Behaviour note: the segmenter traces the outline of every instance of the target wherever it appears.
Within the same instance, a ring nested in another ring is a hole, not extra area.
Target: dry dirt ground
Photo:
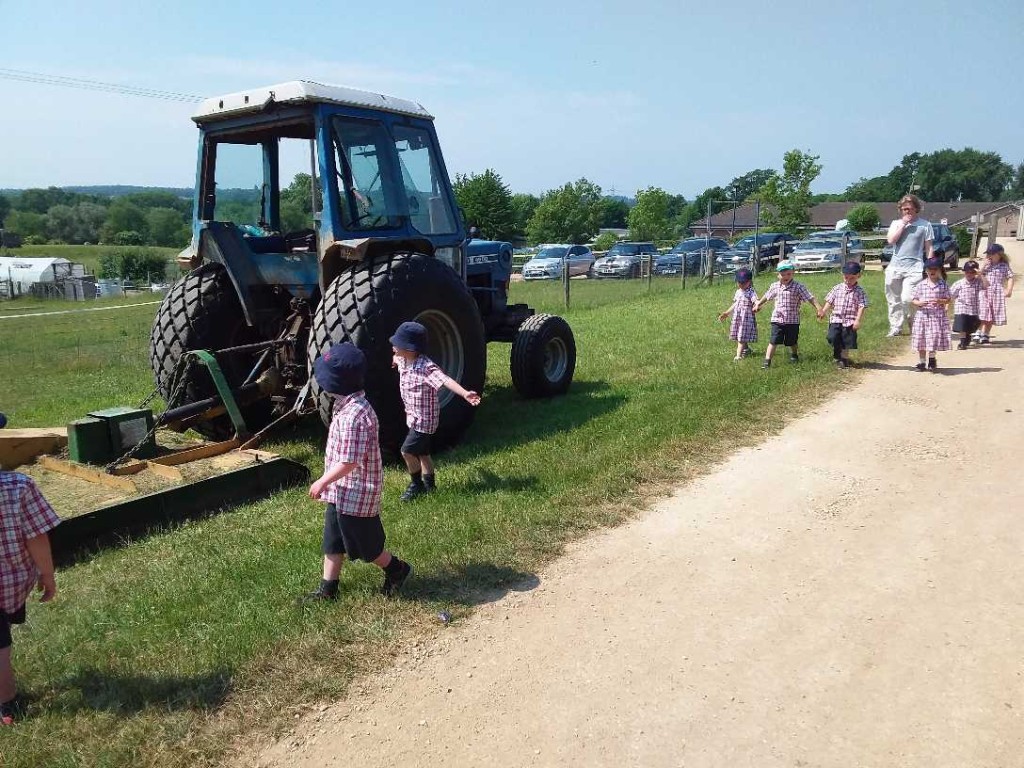
[[[990,347],[940,354],[940,373],[914,373],[909,352],[862,375],[861,382],[757,447],[739,451],[709,475],[677,490],[632,523],[582,540],[532,584],[480,609],[471,619],[410,652],[391,671],[355,683],[349,698],[298,722],[292,734],[245,761],[265,766],[391,765],[396,766],[753,766],[1024,766],[1024,496],[1020,482],[1024,412],[1024,305],[1015,297],[1010,303],[1011,322]]]

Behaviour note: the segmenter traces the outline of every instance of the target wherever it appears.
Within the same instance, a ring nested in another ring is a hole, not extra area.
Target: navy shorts
[[[379,515],[368,517],[338,514],[334,504],[328,504],[325,509],[322,550],[325,555],[335,555],[342,554],[353,560],[361,560],[371,562],[379,557],[384,550],[386,535]]]
[[[791,347],[797,345],[800,327],[799,323],[786,324],[771,322],[771,328],[770,343],[774,345],[782,345]]]
[[[953,332],[972,334],[980,327],[980,320],[978,315],[955,314],[952,328]]]
[[[415,456],[429,456],[431,453],[432,434],[420,432],[414,429],[410,429],[407,436],[400,449],[403,454],[409,454]]]
[[[838,349],[857,349],[858,332],[850,326],[845,326],[840,323],[830,323],[826,337],[829,344]]]
[[[0,610],[0,649],[9,648],[12,644],[11,625],[16,624],[23,624],[26,617],[24,603],[20,608],[15,611],[10,613]]]

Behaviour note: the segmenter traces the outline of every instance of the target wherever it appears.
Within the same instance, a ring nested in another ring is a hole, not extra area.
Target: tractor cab
[[[235,276],[247,316],[261,312],[258,285],[284,286],[293,296],[311,297],[323,289],[348,263],[361,260],[382,247],[426,253],[440,259],[462,276],[465,235],[438,145],[432,116],[417,103],[347,88],[297,81],[205,100],[193,118],[201,131],[192,244],[180,259],[191,268],[206,260],[224,263]]]

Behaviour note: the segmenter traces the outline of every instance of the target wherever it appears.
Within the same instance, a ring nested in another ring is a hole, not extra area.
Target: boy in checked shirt
[[[51,601],[57,592],[54,574],[54,567],[48,533],[60,523],[60,519],[42,495],[32,480],[21,473],[0,471],[0,726],[14,725],[17,716],[15,676],[11,662],[12,637],[11,626],[25,622],[25,604],[34,587],[39,589],[41,602]],[[6,426],[6,417],[0,413],[0,427]]]
[[[425,354],[427,347],[427,330],[418,322],[403,322],[390,339],[393,349],[393,367],[398,368],[400,393],[406,413],[409,432],[401,447],[401,452],[411,479],[410,484],[400,497],[402,501],[410,501],[420,495],[435,490],[435,476],[431,455],[431,439],[439,424],[440,410],[438,390],[444,387],[463,398],[474,407],[479,405],[481,398],[477,392],[467,390],[446,374]]]
[[[794,267],[791,262],[783,261],[777,265],[778,281],[772,284],[754,306],[755,313],[769,300],[776,300],[771,317],[771,334],[762,368],[769,369],[777,345],[781,344],[790,348],[790,363],[799,362],[798,344],[801,302],[810,302],[818,313],[823,310],[815,298],[803,284],[794,280]]]
[[[857,349],[857,336],[864,310],[869,305],[866,293],[858,283],[862,269],[858,262],[848,262],[842,268],[843,282],[830,290],[826,297],[825,303],[817,316],[820,321],[831,309],[827,339],[833,348],[833,355],[838,369],[845,369],[851,365],[848,354],[850,349]]]
[[[381,594],[391,596],[398,592],[412,573],[412,567],[385,549],[385,534],[380,518],[380,504],[383,474],[376,413],[366,399],[363,390],[366,366],[365,353],[348,342],[334,345],[314,363],[314,376],[321,389],[335,400],[327,441],[324,474],[310,486],[309,496],[326,502],[323,536],[323,573],[320,588],[302,598],[304,602],[337,599],[340,573],[345,558],[373,563],[385,571]]]

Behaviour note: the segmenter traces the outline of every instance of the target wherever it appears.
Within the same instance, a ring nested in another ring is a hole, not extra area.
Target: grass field
[[[14,662],[31,715],[15,728],[0,731],[0,764],[15,766],[188,766],[215,763],[223,751],[256,731],[281,731],[298,712],[343,693],[355,673],[378,668],[415,639],[445,630],[435,617],[442,607],[460,621],[478,604],[522,583],[562,550],[565,543],[599,526],[613,525],[635,514],[646,499],[714,465],[729,449],[776,430],[792,415],[856,380],[858,373],[834,371],[821,325],[805,310],[801,363],[761,371],[757,357],[734,364],[726,326],[714,318],[731,301],[732,283],[682,291],[675,280],[658,281],[649,295],[640,282],[573,281],[572,309],[565,314],[575,331],[580,355],[573,389],[568,396],[550,401],[521,401],[511,388],[506,345],[492,345],[483,404],[463,446],[438,458],[438,493],[406,506],[396,500],[407,479],[395,466],[387,470],[382,514],[391,548],[418,567],[403,599],[385,601],[376,594],[380,573],[364,563],[345,567],[339,603],[300,609],[293,599],[317,583],[322,509],[300,489],[108,551],[57,575],[61,593],[53,605],[29,605],[29,624],[15,631]],[[146,362],[148,331],[155,306],[42,318],[0,319],[1,407],[18,427],[64,423],[92,408],[139,402],[153,386]],[[866,319],[859,359],[876,359],[895,346],[886,340],[881,273],[869,273],[863,282],[874,304]],[[270,446],[321,471],[322,431],[309,423]],[[562,314],[559,284],[513,284],[514,300]],[[802,278],[820,298],[839,279],[834,275]]]

